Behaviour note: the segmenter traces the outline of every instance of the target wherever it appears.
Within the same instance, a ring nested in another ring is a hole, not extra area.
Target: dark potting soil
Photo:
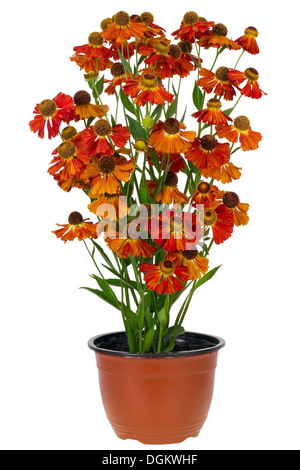
[[[174,349],[170,352],[174,353],[179,352],[195,351],[209,348],[215,346],[213,342],[203,339],[198,342],[194,344],[192,343],[188,343],[180,342],[176,343]],[[116,343],[108,342],[100,342],[96,345],[100,348],[108,350],[123,352],[128,353],[130,352],[129,348],[128,343],[114,342]],[[148,354],[153,354],[153,350],[151,348],[148,352]]]

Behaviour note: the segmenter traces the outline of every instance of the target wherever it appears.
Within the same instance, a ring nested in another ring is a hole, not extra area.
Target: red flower
[[[254,99],[258,99],[262,97],[263,94],[268,95],[260,89],[258,82],[259,74],[257,70],[253,68],[247,68],[244,73],[234,70],[230,70],[228,74],[230,80],[234,80],[240,84],[247,80],[247,83],[241,91],[241,95],[245,95],[246,97],[250,97]]]
[[[187,282],[189,278],[189,271],[187,267],[183,266],[176,266],[172,260],[165,259],[158,265],[154,265],[147,263],[142,263],[140,267],[141,272],[144,273],[144,279],[149,289],[163,295],[167,294],[172,294],[183,289],[184,286],[182,282]]]
[[[243,36],[239,37],[235,42],[241,46],[246,51],[253,55],[255,55],[259,53],[260,52],[256,39],[259,33],[255,27],[249,26],[251,27],[246,28]]]
[[[230,68],[225,67],[220,67],[214,73],[204,68],[199,69],[199,74],[202,78],[197,81],[198,85],[207,93],[214,93],[222,97],[226,100],[232,101],[236,93],[234,87],[238,87],[239,82],[235,81],[234,77],[229,75]]]
[[[91,155],[114,155],[115,151],[110,142],[110,139],[117,148],[123,148],[126,144],[130,138],[130,134],[127,128],[119,124],[112,128],[108,120],[104,119],[100,119],[92,126],[82,131],[81,136],[81,144],[84,151]]]
[[[150,73],[146,70],[139,76],[135,79],[131,79],[127,80],[123,86],[124,93],[128,96],[134,97],[134,103],[139,106],[144,106],[148,101],[151,105],[155,104],[159,104],[164,105],[167,100],[170,104],[173,101],[174,95],[165,90],[164,86],[158,83],[158,79],[154,74]]]
[[[200,138],[196,138],[192,144],[190,149],[185,154],[186,158],[190,161],[196,166],[201,169],[218,167],[229,161],[230,157],[230,147],[228,143],[219,143],[213,135],[208,134]]]
[[[214,209],[208,208],[204,210],[203,218],[204,222],[205,230],[210,227],[212,228],[213,238],[216,244],[218,245],[222,243],[229,238],[230,238],[233,232],[234,225],[234,221],[233,212],[227,208],[224,204],[220,204],[219,206]]]
[[[112,51],[103,45],[104,40],[101,34],[102,33],[94,32],[89,35],[88,44],[81,46],[77,46],[73,49],[75,53],[70,59],[70,60],[75,62],[79,67],[87,72],[99,72],[111,67],[113,63],[112,63],[110,59],[113,55]]]
[[[207,123],[211,125],[227,124],[227,121],[233,121],[230,117],[221,111],[222,104],[219,99],[211,98],[207,104],[207,108],[201,111],[198,111],[191,116],[196,118],[198,123],[199,122]]]
[[[180,38],[183,41],[187,41],[194,42],[195,39],[200,39],[204,35],[208,36],[210,32],[210,28],[216,24],[213,22],[209,22],[204,18],[200,18],[194,11],[188,11],[184,16],[179,29],[173,32],[172,35],[175,36],[175,40]]]

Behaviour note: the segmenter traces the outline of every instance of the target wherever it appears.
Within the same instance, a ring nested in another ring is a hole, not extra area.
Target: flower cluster
[[[154,23],[154,16],[149,12],[131,15],[122,10],[110,17],[102,20],[99,31],[91,32],[85,45],[76,46],[70,59],[83,71],[88,90],[78,90],[73,97],[61,92],[52,99],[45,99],[34,107],[34,119],[30,121],[30,129],[41,138],[45,138],[45,127],[49,140],[59,135],[61,142],[54,148],[48,171],[61,189],[69,193],[74,188],[80,188],[88,198],[87,207],[95,221],[85,218],[76,211],[70,214],[66,223],[52,233],[64,241],[83,240],[100,274],[95,277],[99,290],[88,289],[122,311],[130,349],[135,352],[158,352],[171,350],[176,336],[184,331],[181,325],[192,296],[199,286],[212,277],[217,268],[210,271],[208,257],[213,244],[219,245],[231,237],[236,226],[247,225],[249,205],[241,202],[239,196],[225,186],[241,177],[241,168],[231,161],[239,149],[245,152],[257,149],[263,136],[252,129],[249,117],[235,113],[241,98],[258,100],[266,93],[260,89],[258,71],[251,67],[243,71],[236,69],[244,52],[254,55],[259,53],[257,42],[258,30],[251,26],[246,28],[244,34],[234,41],[228,37],[228,29],[224,24],[208,21],[191,10],[185,14],[179,28],[168,37],[166,30]],[[181,81],[187,77],[193,79],[192,101],[195,108],[189,115],[195,122],[194,130],[186,126],[187,106],[182,117],[178,115]],[[174,327],[169,327],[169,313],[173,303],[192,286],[179,312]],[[225,48],[238,54],[234,68],[216,64]],[[216,54],[211,68],[205,68],[202,56],[202,49],[213,49]],[[95,260],[96,253],[102,256],[106,267],[116,278],[106,280]],[[116,108],[112,111],[103,101],[105,96],[116,98]],[[96,240],[102,236],[113,257]],[[112,286],[121,287],[121,301],[117,298]],[[88,249],[86,238],[91,240],[93,250]],[[229,109],[224,109],[224,102],[231,102]],[[135,312],[131,307],[132,301],[136,305]]]

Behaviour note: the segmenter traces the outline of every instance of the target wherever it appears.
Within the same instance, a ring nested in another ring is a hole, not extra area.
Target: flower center
[[[74,96],[74,100],[76,105],[80,106],[81,105],[88,105],[91,101],[91,96],[88,92],[84,90],[79,90],[81,91],[76,92]]]
[[[182,233],[183,229],[183,222],[182,218],[174,216],[173,220],[171,219],[172,224],[170,225],[172,226],[171,231],[179,233]]]
[[[100,26],[103,31],[107,30],[108,27],[112,22],[111,18],[107,18],[103,20],[102,19]]]
[[[80,213],[75,211],[76,212],[72,212],[69,216],[68,221],[70,225],[79,225],[83,222],[83,218],[81,214]]]
[[[216,138],[212,135],[208,135],[210,134],[203,136],[201,139],[201,145],[203,149],[207,151],[211,151],[214,150],[217,144]]]
[[[169,52],[169,45],[167,43],[160,41],[156,43],[154,47],[155,51],[159,53],[160,54],[168,54]]]
[[[66,141],[59,145],[58,149],[58,153],[62,159],[67,159],[73,156],[75,152],[76,148],[74,144],[73,143],[69,141]]]
[[[164,275],[171,275],[174,273],[175,269],[175,265],[172,261],[167,259],[167,260],[162,261],[159,265],[159,267],[161,271]]]
[[[231,209],[233,209],[237,207],[240,202],[239,198],[237,194],[233,192],[226,192],[223,197],[223,202],[225,206]]]
[[[169,51],[169,55],[176,58],[179,58],[181,54],[181,50],[179,46],[177,45],[170,45]]]
[[[154,21],[154,17],[152,13],[148,12],[144,12],[141,14],[141,18],[143,22],[148,22],[153,23]]]
[[[77,131],[75,127],[71,126],[67,126],[67,127],[63,129],[61,134],[64,141],[70,140],[71,139],[77,135]]]
[[[103,137],[109,135],[112,129],[110,124],[107,120],[103,119],[100,119],[95,123],[94,128],[95,133],[101,137]]]
[[[199,17],[199,22],[204,23],[202,22],[207,22],[207,19],[203,17]]]
[[[167,175],[165,182],[165,186],[172,187],[176,187],[176,186],[178,183],[178,178],[177,174],[173,172],[169,172]]]
[[[147,73],[143,75],[142,76],[140,82],[143,87],[148,88],[155,88],[157,85],[158,81],[155,75]]]
[[[245,34],[255,38],[259,35],[257,34],[259,34],[257,29],[255,27],[251,26],[249,26],[249,27],[245,29]]]
[[[130,18],[129,14],[124,11],[120,11],[115,15],[114,16],[114,20],[118,27],[125,27],[129,25],[130,23]]]
[[[185,259],[190,261],[196,258],[198,254],[198,251],[196,250],[186,250],[182,252],[182,254]]]
[[[165,122],[164,123],[164,128],[165,132],[171,135],[177,134],[179,132],[180,128],[180,124],[178,120],[174,118],[167,118]]]
[[[53,100],[47,99],[45,100],[43,100],[39,105],[39,109],[38,107],[40,114],[44,117],[48,117],[52,116],[55,112],[57,108],[57,107],[56,103]]]
[[[205,182],[201,182],[198,186],[198,191],[202,194],[206,194],[210,192],[211,187],[209,183]]]
[[[101,33],[97,32],[93,32],[89,35],[88,40],[88,41],[91,46],[95,46],[97,47],[102,46],[103,42],[103,37],[102,39]]]
[[[224,82],[228,82],[229,80],[228,74],[229,70],[227,67],[221,67],[217,69],[215,74],[217,79],[220,81]]]
[[[116,167],[116,163],[113,157],[109,156],[105,156],[101,157],[98,163],[98,168],[101,173],[105,174],[109,174],[113,173]]]
[[[213,225],[217,220],[217,216],[216,212],[211,209],[207,209],[205,210],[204,211],[204,225],[209,226]]]
[[[140,16],[135,14],[134,14],[130,16],[130,20],[134,20],[136,24],[137,23],[141,23],[143,22]]]
[[[188,41],[180,41],[178,45],[183,53],[191,53],[192,51],[192,47],[193,49],[192,43]]]
[[[198,22],[199,22],[199,17],[197,13],[193,11],[190,11],[186,13],[183,18],[183,23],[184,21],[185,25],[191,25],[191,26]]]
[[[245,116],[238,116],[234,121],[234,126],[235,126],[237,130],[242,131],[247,131],[250,127],[250,120]]]
[[[93,79],[97,79],[99,75],[99,73],[95,71],[91,71],[89,72],[85,74],[84,73],[84,78],[88,81]]]
[[[224,36],[226,37],[228,33],[228,31],[227,27],[223,24],[219,23],[214,26],[212,30],[212,34],[216,36]]]
[[[221,102],[219,102],[221,101],[215,98],[213,98],[208,101],[207,106],[210,109],[220,109],[222,106]]]
[[[246,77],[250,80],[255,81],[257,81],[259,77],[259,75],[258,71],[254,68],[247,68],[244,73]]]
[[[125,69],[122,63],[121,62],[117,62],[113,64],[111,68],[111,72],[112,76],[116,78],[121,76],[125,75]]]

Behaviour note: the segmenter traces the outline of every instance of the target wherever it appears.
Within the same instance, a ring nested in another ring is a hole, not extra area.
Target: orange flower
[[[112,63],[110,59],[113,55],[112,51],[107,48],[103,45],[103,38],[100,32],[94,32],[89,35],[88,42],[89,43],[82,46],[78,46],[74,47],[74,53],[70,60],[75,62],[80,68],[80,69],[84,69],[86,73],[91,72],[99,72],[111,67],[113,63]]]
[[[182,252],[169,254],[167,258],[174,262],[175,265],[179,265],[187,267],[189,274],[189,279],[194,281],[200,278],[207,273],[209,265],[209,260],[206,258],[201,256],[196,248],[192,250],[187,250]]]
[[[146,30],[144,34],[144,38],[151,38],[157,36],[163,36],[166,31],[165,29],[155,24],[154,23],[154,17],[152,13],[148,12],[144,12],[140,15],[139,19],[143,22],[144,22],[146,26]]]
[[[113,95],[115,92],[116,87],[119,86],[126,80],[125,69],[122,63],[121,62],[117,62],[112,65],[112,66],[110,70],[111,74],[112,74],[113,78],[112,80],[104,80],[105,82],[109,84],[107,88],[105,88],[105,92],[109,95]]]
[[[119,190],[121,181],[126,182],[128,181],[134,168],[134,164],[132,160],[126,160],[123,158],[118,158],[111,156],[102,156],[97,163],[93,163],[87,166],[82,176],[83,182],[88,182],[91,186],[89,196],[93,199],[98,198],[106,193],[113,194]]]
[[[84,149],[91,155],[114,155],[115,151],[110,142],[111,141],[115,144],[117,148],[123,148],[126,144],[130,138],[130,134],[127,128],[118,123],[113,129],[107,119],[100,119],[92,126],[84,130],[81,134],[81,143]]]
[[[230,147],[228,143],[220,143],[216,140],[215,136],[209,134],[200,138],[196,138],[192,144],[190,149],[186,152],[185,157],[190,161],[196,166],[201,169],[206,168],[213,168],[218,167],[229,161],[230,157]]]
[[[203,221],[205,228],[205,232],[208,228],[212,227],[213,238],[216,244],[218,245],[222,243],[229,238],[230,238],[233,232],[234,223],[233,214],[223,203],[213,209],[211,208],[204,209],[203,217]]]
[[[229,183],[240,178],[242,174],[241,171],[242,169],[233,165],[233,163],[229,161],[219,167],[202,169],[201,172],[202,176],[206,178],[211,178],[221,182],[223,184]]]
[[[68,224],[61,225],[57,224],[58,226],[63,228],[53,231],[57,238],[61,238],[66,244],[67,240],[72,241],[76,238],[80,241],[89,238],[98,238],[97,231],[97,224],[87,221],[90,219],[84,219],[80,213],[76,212],[72,212],[69,217]]]
[[[177,266],[169,259],[164,259],[159,265],[144,263],[141,264],[140,269],[143,274],[144,272],[144,279],[149,289],[163,295],[167,294],[172,294],[183,289],[184,286],[182,282],[186,283],[189,277],[189,272],[186,266]]]
[[[257,70],[253,68],[247,68],[244,73],[234,70],[230,70],[228,74],[230,80],[234,80],[240,84],[247,80],[246,85],[240,91],[243,96],[254,98],[252,99],[257,99],[261,98],[263,94],[268,95],[260,89],[258,82],[259,74]]]
[[[235,42],[240,45],[243,49],[253,55],[255,55],[259,53],[260,52],[256,39],[259,33],[255,27],[249,26],[249,27],[245,29],[244,35],[238,38]]]
[[[77,188],[86,190],[90,187],[89,186],[88,184],[81,181],[81,175],[79,174],[75,175],[71,178],[65,181],[61,181],[59,174],[58,175],[54,175],[54,180],[57,180],[57,183],[60,188],[64,191],[69,192],[72,190],[70,189]]]
[[[82,154],[77,153],[77,149],[75,145],[70,141],[65,141],[59,145],[55,152],[55,156],[50,163],[50,168],[48,169],[48,173],[53,176],[55,176],[55,179],[61,181],[59,182],[64,182],[75,177],[76,176],[80,178],[79,176],[82,172],[84,168],[84,164],[90,162],[90,157]]]
[[[173,118],[167,118],[165,122],[159,121],[152,129],[149,140],[149,145],[153,147],[158,153],[165,153],[169,154],[186,152],[190,147],[196,136],[196,131],[185,131],[186,127],[183,123],[180,123],[177,119]]]
[[[139,76],[135,79],[131,79],[127,80],[123,86],[124,93],[128,96],[134,97],[134,103],[139,106],[144,106],[148,101],[151,105],[155,104],[159,104],[164,105],[167,100],[170,104],[173,101],[174,95],[165,90],[164,86],[158,83],[157,77],[152,73],[150,73],[146,70]]]
[[[193,204],[192,204],[194,208],[198,205],[204,205],[204,208],[208,208],[218,196],[219,192],[218,188],[214,185],[210,185],[209,183],[203,181],[201,182],[200,182],[195,191],[192,200]]]
[[[32,121],[30,121],[29,125],[32,132],[37,133],[40,138],[44,138],[44,130],[46,124],[47,126],[49,140],[50,139],[58,135],[60,126],[62,122],[68,122],[74,119],[75,111],[74,102],[71,96],[65,94],[60,92],[53,100],[47,99],[36,105],[33,112],[36,115]]]
[[[107,29],[102,32],[103,38],[109,41],[116,41],[116,43],[123,43],[127,41],[133,37],[137,39],[142,38],[146,30],[146,26],[143,22],[139,22],[134,19],[131,19],[129,15],[124,11],[120,11],[114,15],[112,23],[107,25]]]
[[[172,35],[175,36],[175,40],[180,38],[183,41],[187,41],[194,42],[194,38],[199,39],[204,35],[208,35],[210,31],[210,28],[216,24],[213,22],[209,22],[204,18],[199,17],[197,13],[193,11],[188,11],[184,16],[179,29],[173,32]]]
[[[91,95],[87,92],[83,90],[79,90],[81,91],[76,92],[74,96],[75,108],[75,121],[82,119],[87,119],[91,117],[102,117],[106,115],[109,109],[106,105],[104,106],[91,104]]]
[[[254,150],[258,148],[258,144],[262,139],[262,135],[258,132],[252,131],[249,119],[245,116],[238,116],[234,121],[234,125],[216,126],[216,130],[219,137],[225,138],[231,142],[234,143],[240,142],[243,151]]]
[[[156,202],[160,202],[171,205],[172,204],[188,204],[189,198],[178,190],[177,187],[178,181],[178,177],[176,173],[172,172],[168,172],[163,189],[159,193],[156,199]]]
[[[127,224],[123,232],[124,233],[116,233],[116,237],[112,238],[106,236],[105,240],[108,246],[112,251],[116,253],[118,257],[123,258],[127,258],[131,256],[145,258],[151,258],[156,250],[157,249],[144,240],[138,237],[138,234],[140,230],[140,226],[134,222]]]
[[[243,226],[248,224],[249,220],[248,212],[249,208],[249,204],[241,203],[239,198],[237,194],[233,192],[219,191],[219,197],[224,205],[233,213],[234,223],[237,226],[243,225]]]
[[[198,43],[200,47],[207,49],[211,47],[217,48],[221,48],[222,46],[226,46],[230,50],[237,50],[241,48],[241,46],[235,42],[227,38],[228,31],[226,26],[220,23],[214,26],[212,30],[211,35],[203,36]]]
[[[113,194],[105,193],[95,200],[88,205],[88,209],[93,213],[99,217],[105,219],[116,220],[116,218],[121,219],[127,215],[129,211],[125,198],[118,191]]]
[[[235,81],[234,77],[229,74],[230,69],[226,67],[219,67],[214,73],[202,67],[199,71],[199,75],[202,76],[197,82],[200,87],[207,93],[211,93],[214,91],[215,94],[221,96],[226,100],[232,101],[236,93],[234,86],[237,87],[239,83]]]
[[[230,117],[221,111],[222,103],[217,99],[213,98],[208,101],[206,109],[198,111],[191,116],[196,118],[199,123],[202,121],[203,123],[207,123],[211,125],[222,124],[227,124],[227,121],[233,121]]]

